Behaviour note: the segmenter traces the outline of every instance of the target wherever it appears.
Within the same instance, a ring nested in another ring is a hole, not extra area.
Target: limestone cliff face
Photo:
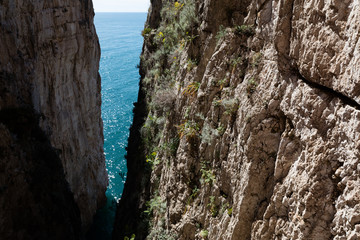
[[[93,22],[94,13],[91,0],[79,1],[31,1],[5,0],[0,2],[0,77],[1,155],[0,182],[2,206],[0,212],[2,224],[0,234],[7,231],[22,234],[22,228],[15,230],[17,225],[21,220],[20,209],[23,214],[28,214],[28,223],[38,224],[46,224],[46,220],[41,220],[42,215],[49,215],[48,221],[52,221],[50,210],[57,211],[64,222],[74,219],[67,212],[67,208],[80,209],[81,223],[84,227],[89,225],[96,210],[104,201],[107,181],[103,150],[103,140],[101,114],[100,78],[98,73],[100,52],[98,40]],[[45,200],[54,193],[59,201]],[[40,153],[39,147],[50,151],[48,155]],[[24,208],[18,208],[19,216],[12,210],[19,205]],[[51,181],[59,181],[60,188]],[[69,198],[61,200],[63,193]],[[38,196],[37,191],[41,191],[44,196]],[[31,183],[33,178],[37,179],[37,183]],[[35,210],[43,204],[42,210]],[[34,217],[31,223],[30,216]]]
[[[135,125],[132,130],[141,132],[141,145],[137,147],[130,139],[129,156],[138,156],[129,158],[129,183],[126,183],[123,199],[119,206],[117,221],[119,232],[114,238],[133,232],[142,239],[203,239],[360,239],[360,233],[360,45],[359,37],[360,5],[358,1],[316,0],[255,0],[154,1],[143,33],[145,40],[140,70],[142,75],[140,100],[136,109],[147,107],[147,118],[143,121],[141,130]],[[139,217],[145,221],[143,225],[132,222],[124,212],[137,216],[138,211],[146,211]],[[145,172],[142,179],[130,177],[136,170]],[[140,188],[131,192],[128,186]],[[148,223],[148,233],[143,226]],[[130,210],[125,207],[135,206]]]

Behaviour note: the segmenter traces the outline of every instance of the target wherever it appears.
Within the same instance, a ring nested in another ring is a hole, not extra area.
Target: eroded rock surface
[[[233,240],[260,239],[360,239],[360,86],[359,37],[360,1],[310,0],[271,0],[253,1],[239,0],[225,1],[211,0],[189,1],[154,1],[143,33],[145,40],[140,69],[142,74],[140,106],[146,105],[148,116],[140,130],[137,124],[132,129],[142,134],[141,146],[136,148],[130,137],[130,149],[138,158],[130,158],[129,173],[136,171],[133,161],[144,161],[135,163],[151,173],[149,178],[144,173],[142,181],[129,177],[118,213],[142,213],[141,217],[149,227],[147,233],[142,225],[130,221],[118,214],[116,240],[132,233],[152,239],[229,239]],[[153,21],[160,11],[161,21]],[[137,207],[127,209],[129,201]],[[131,192],[128,186],[139,190]],[[155,11],[155,6],[163,8]]]
[[[1,206],[0,215],[1,227],[0,236],[8,236],[12,239],[45,239],[59,224],[58,231],[53,232],[55,239],[65,239],[71,236],[80,235],[81,230],[80,225],[85,229],[91,222],[96,210],[104,203],[107,180],[103,150],[103,140],[101,114],[100,78],[98,72],[99,67],[100,49],[93,21],[94,14],[91,0],[79,1],[35,1],[5,0],[0,2],[0,82],[1,148],[0,154],[2,163],[0,170]],[[31,235],[30,229],[37,229],[40,235]],[[55,222],[67,223],[62,225]],[[53,226],[46,229],[46,225]]]

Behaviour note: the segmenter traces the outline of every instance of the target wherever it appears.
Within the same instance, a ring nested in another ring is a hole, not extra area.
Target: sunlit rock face
[[[130,135],[129,156],[129,179],[119,206],[115,240],[134,233],[152,239],[218,239],[360,239],[360,225],[360,69],[359,36],[360,6],[358,0],[327,1],[270,0],[266,1],[226,0],[203,0],[199,1],[185,1],[185,5],[163,1],[153,1],[143,34],[145,39],[140,69],[143,78],[136,112],[143,110],[143,123],[136,115],[134,128],[142,133],[140,142],[136,134]],[[139,180],[140,167],[144,168],[143,180]],[[145,221],[132,222],[131,215]]]
[[[52,230],[50,226],[46,231],[41,227],[52,224],[52,212],[65,223],[70,220],[76,222],[85,229],[91,222],[96,210],[104,203],[107,178],[104,159],[101,111],[101,86],[98,71],[99,67],[100,49],[93,21],[94,13],[91,0],[79,1],[35,1],[5,0],[0,2],[0,72],[1,152],[0,184],[1,194],[0,199],[2,203],[0,212],[1,234],[7,232],[11,234],[19,234],[26,239],[26,230],[16,226],[37,226],[40,233]],[[73,229],[80,232],[80,226]],[[64,229],[59,225],[59,233]],[[66,226],[71,228],[70,221]],[[75,220],[80,215],[82,219]]]

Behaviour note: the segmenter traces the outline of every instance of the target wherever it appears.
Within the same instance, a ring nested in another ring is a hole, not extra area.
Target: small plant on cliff
[[[161,135],[161,131],[159,131],[163,125],[164,123],[164,117],[160,117],[152,116],[150,113],[143,126],[140,131],[141,135],[146,147],[150,151],[152,148],[153,143],[158,142]]]
[[[217,129],[218,134],[221,136],[225,133],[226,129],[226,127],[220,123]]]
[[[164,227],[156,227],[152,228],[150,233],[148,237],[146,239],[166,240],[174,240],[178,239],[178,238],[175,233],[171,233],[168,229],[167,231]]]
[[[170,231],[167,228],[166,230],[165,221],[166,221],[165,217],[161,217],[158,221],[156,226],[151,226],[150,228],[151,230],[149,234],[146,239],[166,240],[174,240],[178,239],[178,237],[175,233]]]
[[[219,29],[215,38],[216,38],[217,44],[224,39],[227,33],[227,30],[222,24],[219,28]]]
[[[146,203],[147,208],[144,212],[148,214],[149,215],[153,215],[154,213],[161,214],[165,213],[166,207],[166,202],[162,200],[160,196],[158,195],[156,196],[155,196]]]
[[[170,144],[170,148],[172,156],[174,156],[175,157],[177,152],[178,146],[179,148],[180,138],[177,136],[176,136],[171,140]]]
[[[201,176],[200,182],[203,184],[207,184],[207,183],[211,184],[215,183],[216,179],[216,177],[212,169],[208,169],[207,164],[204,162],[203,161],[200,171],[202,175]]]
[[[132,234],[130,238],[126,236],[125,235],[124,240],[135,240],[135,234]]]
[[[215,108],[216,107],[220,106],[222,101],[219,97],[215,97],[213,100],[212,104]]]
[[[253,36],[255,33],[255,29],[253,25],[239,25],[241,26],[236,26],[235,29],[234,28],[236,34],[240,35]]]
[[[213,139],[219,136],[219,134],[217,130],[212,128],[209,123],[205,123],[202,129],[201,138],[202,142],[209,144],[213,141]]]
[[[262,56],[263,56],[261,52],[257,52],[252,56],[251,61],[251,66],[254,68],[260,65],[260,64],[262,60]]]
[[[179,12],[180,10],[184,5],[184,3],[179,3],[177,0],[174,4],[174,7],[175,11]]]
[[[204,230],[204,229],[200,231],[199,236],[204,239],[207,239],[209,233],[208,230]]]
[[[155,152],[150,153],[152,154],[147,155],[146,160],[147,163],[150,164],[151,167],[153,168],[160,163],[160,160],[157,156],[157,152],[153,151]]]
[[[198,82],[194,82],[190,84],[189,84],[183,92],[183,95],[194,97],[197,92],[200,86],[200,83]]]
[[[195,35],[191,34],[190,36],[189,32],[186,32],[186,39],[185,37],[186,41],[186,42],[190,42],[191,44],[198,36],[199,38],[199,35]]]
[[[230,208],[228,208],[227,213],[231,218],[232,214],[232,207]]]
[[[186,38],[187,33],[191,36],[196,36],[194,33],[194,27],[197,22],[197,16],[195,13],[196,9],[194,0],[187,0],[183,1],[175,1],[177,2],[169,1],[163,1],[163,7],[161,13],[162,23],[158,29],[158,31],[162,32],[165,36],[160,36],[160,42],[157,38],[157,44],[163,43],[164,47],[171,51],[179,44],[181,40]]]
[[[151,33],[152,29],[148,27],[145,27],[143,31],[141,33],[142,36],[145,37],[150,33]]]
[[[218,214],[219,213],[217,205],[215,203],[215,196],[210,196],[210,201],[207,206],[209,209],[212,216],[212,217],[216,217]]]
[[[191,193],[190,197],[193,201],[198,195],[199,188],[198,190],[197,186],[195,186],[192,190],[192,195]]]
[[[216,86],[220,88],[221,91],[225,85],[227,81],[227,80],[226,76],[225,78],[221,79],[220,80],[216,82]]]
[[[184,6],[185,4],[177,1],[173,3],[171,2],[173,1],[166,1],[163,6],[161,14],[163,19],[166,21],[164,22],[173,22],[178,16],[181,10]]]
[[[166,154],[167,156],[171,156],[175,157],[176,155],[177,150],[179,145],[179,142],[180,140],[178,136],[176,136],[170,140],[169,141],[162,144],[159,148],[159,150]]]
[[[232,58],[230,61],[231,66],[233,67],[232,70],[232,74],[234,74],[235,70],[237,66],[237,65],[241,64],[239,65],[243,64],[243,59],[242,57],[238,57],[236,58]]]
[[[241,57],[236,57],[238,58],[233,58],[230,60],[230,64],[234,67],[235,67],[239,64],[242,64],[243,62],[243,58]]]
[[[257,85],[257,83],[253,77],[248,80],[246,91],[247,89],[248,97],[249,97],[255,92]]]
[[[185,35],[183,34],[194,36],[195,26],[198,22],[198,15],[196,14],[196,10],[195,1],[193,0],[184,0],[185,4],[181,9],[179,16],[178,26],[182,31],[181,35]]]
[[[187,201],[187,207],[186,205],[184,213],[186,213],[190,207],[189,206],[195,199],[198,195],[199,188],[198,190],[197,186],[195,186],[192,190],[192,192]]]
[[[232,115],[236,113],[239,107],[239,101],[236,99],[226,99],[222,101],[222,104],[226,110],[225,109],[225,114]]]
[[[181,138],[184,136],[189,139],[192,138],[193,138],[199,134],[199,132],[200,128],[199,128],[198,124],[193,121],[186,121],[178,126],[177,126],[180,139]]]
[[[225,211],[227,211],[229,207],[229,203],[223,203],[221,206],[220,211],[219,209],[219,214],[222,215],[223,215]]]
[[[158,33],[155,37],[155,40],[159,43],[165,43],[166,39],[165,34],[161,31],[159,32]]]
[[[188,59],[187,64],[187,71],[189,72],[198,65],[198,61],[195,59],[190,59],[192,58]]]

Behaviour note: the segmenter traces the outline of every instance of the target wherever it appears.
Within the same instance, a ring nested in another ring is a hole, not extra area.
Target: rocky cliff
[[[121,239],[134,233],[138,239],[305,239],[360,239],[360,43],[359,39],[360,3],[354,0],[256,0],[185,0],[181,1],[153,0],[143,33],[144,41],[140,70],[142,76],[139,99],[135,111],[135,120],[130,137],[128,159],[129,171],[123,197],[119,205],[114,239]]]
[[[1,161],[0,174],[0,223],[0,235],[6,239],[73,239],[80,235],[80,225],[85,229],[91,222],[97,208],[104,202],[107,179],[104,160],[101,112],[100,78],[98,73],[100,52],[98,40],[93,22],[94,13],[91,0],[75,1],[36,1],[4,0],[0,3],[0,154]]]

